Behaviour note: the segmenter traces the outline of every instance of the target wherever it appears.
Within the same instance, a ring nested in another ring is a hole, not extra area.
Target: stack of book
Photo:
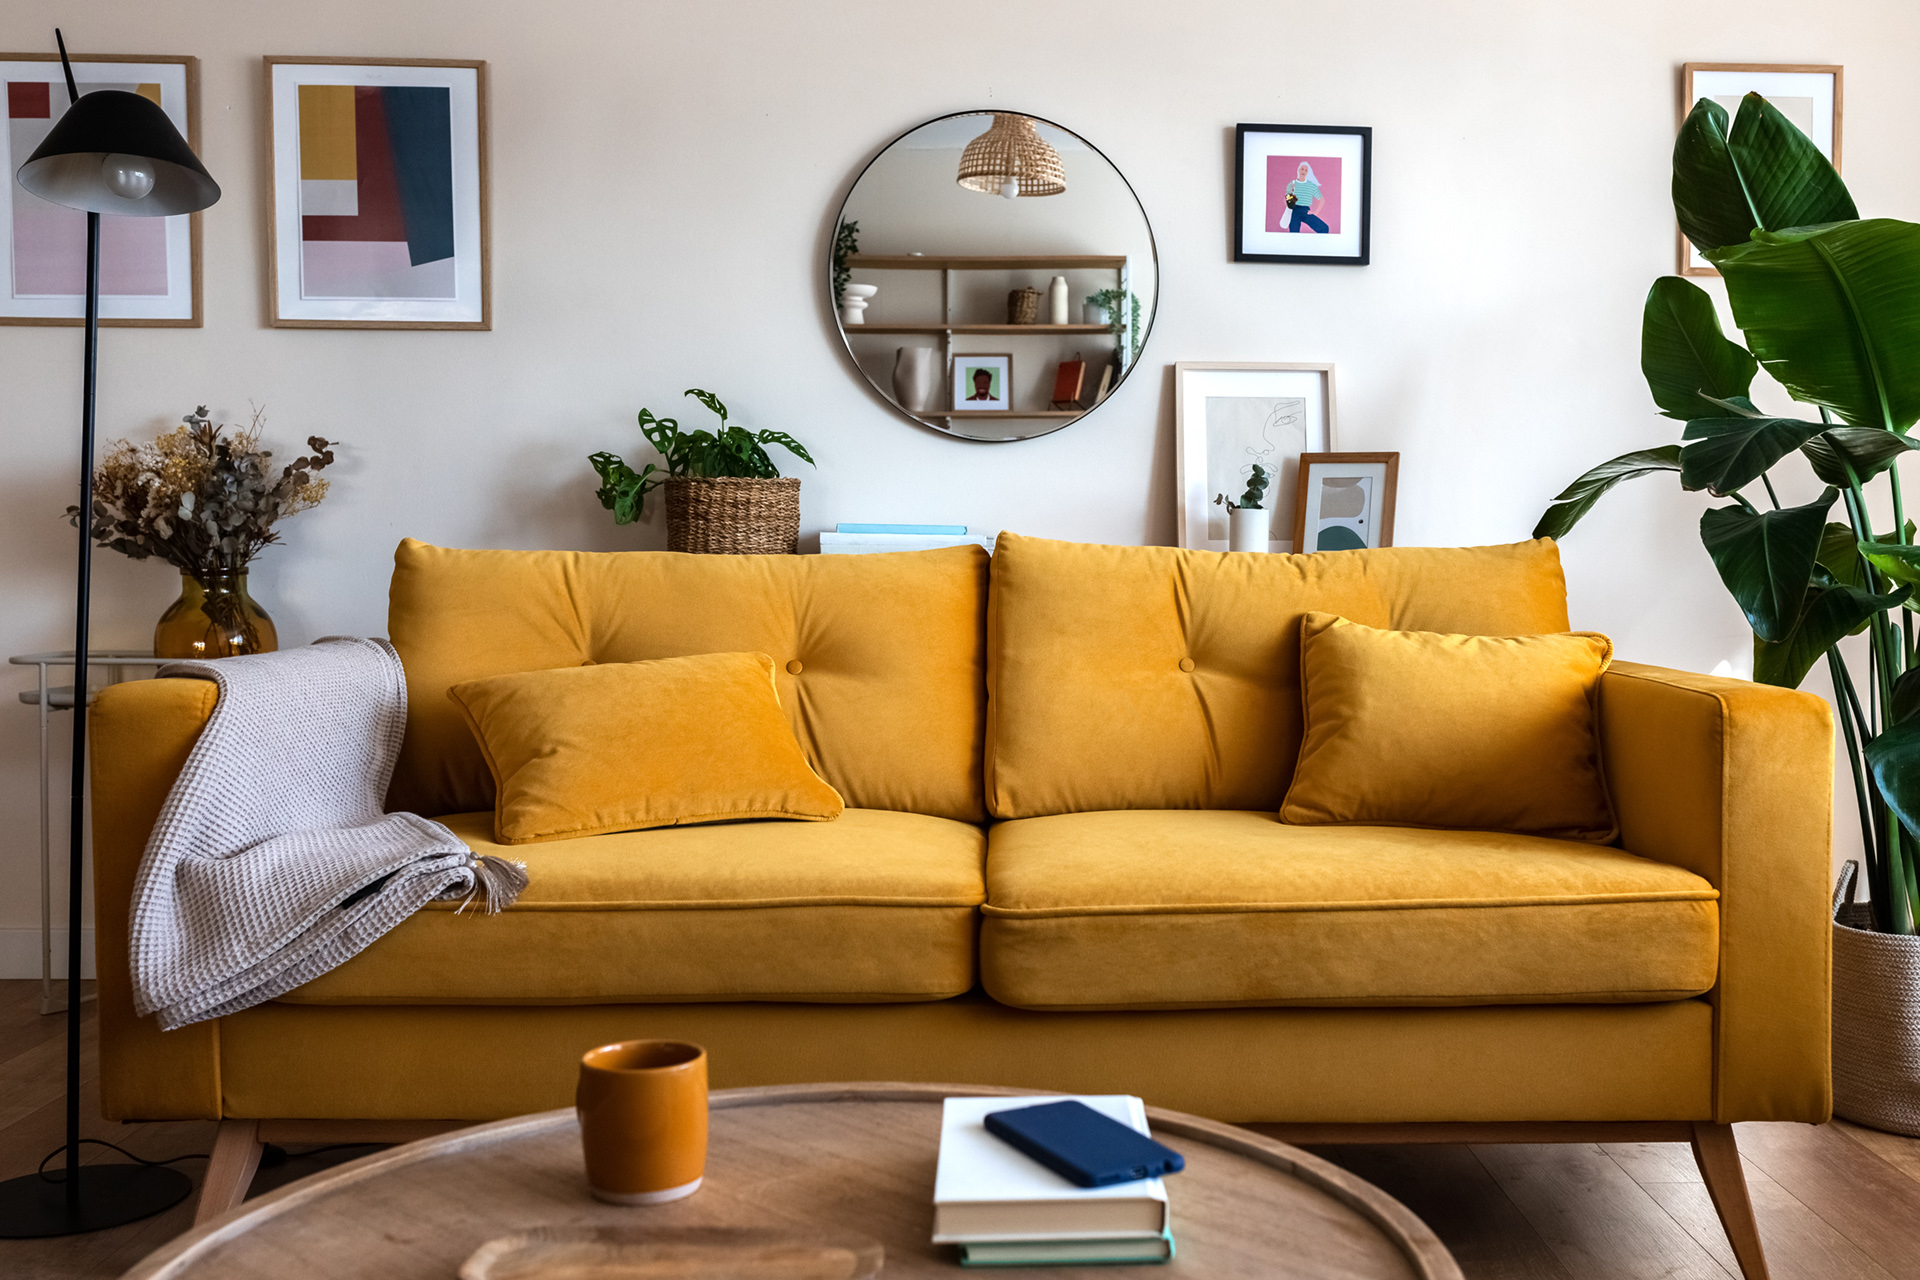
[[[970,534],[966,525],[869,524],[839,523],[834,531],[823,531],[820,536],[822,554],[855,554],[926,550],[977,543],[992,552],[995,534]]]
[[[983,1124],[987,1113],[1063,1100],[1059,1098],[946,1098],[935,1188],[934,1242],[959,1246],[963,1266],[987,1266],[1165,1262],[1174,1255],[1166,1187],[1160,1178],[1083,1189],[990,1133]],[[1144,1105],[1139,1097],[1099,1094],[1074,1099],[1147,1135]]]

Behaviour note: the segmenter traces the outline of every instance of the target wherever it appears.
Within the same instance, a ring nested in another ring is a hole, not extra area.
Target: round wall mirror
[[[912,420],[958,437],[987,441],[1020,440],[1057,430],[1091,411],[1117,388],[1138,361],[1154,316],[1158,281],[1156,246],[1145,212],[1126,179],[1098,149],[1067,129],[1036,117],[1006,112],[968,112],[936,118],[900,136],[869,164],[852,186],[838,218],[829,285],[840,329],[854,362],[883,398]]]

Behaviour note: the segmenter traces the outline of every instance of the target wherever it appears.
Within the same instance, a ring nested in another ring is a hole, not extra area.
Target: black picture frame
[[[1370,264],[1370,233],[1372,145],[1372,127],[1311,125],[1240,123],[1235,126],[1233,196],[1230,209],[1229,244],[1234,262],[1359,266]],[[1306,134],[1357,137],[1360,151],[1358,252],[1354,254],[1280,254],[1248,251],[1245,200],[1247,189],[1247,136],[1260,134]]]

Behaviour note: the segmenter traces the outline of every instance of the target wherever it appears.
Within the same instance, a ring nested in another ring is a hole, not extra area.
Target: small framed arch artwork
[[[1301,552],[1369,549],[1392,546],[1399,455],[1396,451],[1365,453],[1301,453],[1294,513],[1293,546]]]

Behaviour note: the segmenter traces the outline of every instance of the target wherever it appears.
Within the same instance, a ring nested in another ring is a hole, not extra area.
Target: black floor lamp
[[[65,1176],[57,1182],[35,1173],[0,1183],[0,1238],[57,1236],[98,1230],[151,1216],[181,1201],[191,1190],[191,1181],[178,1171],[153,1164],[80,1164],[79,1108],[82,845],[85,787],[92,489],[99,296],[100,214],[155,217],[192,213],[217,201],[220,190],[161,108],[143,96],[122,90],[98,90],[80,97],[60,34],[56,32],[71,105],[15,177],[24,190],[49,202],[87,211],[87,249],[80,504],[70,829]]]

